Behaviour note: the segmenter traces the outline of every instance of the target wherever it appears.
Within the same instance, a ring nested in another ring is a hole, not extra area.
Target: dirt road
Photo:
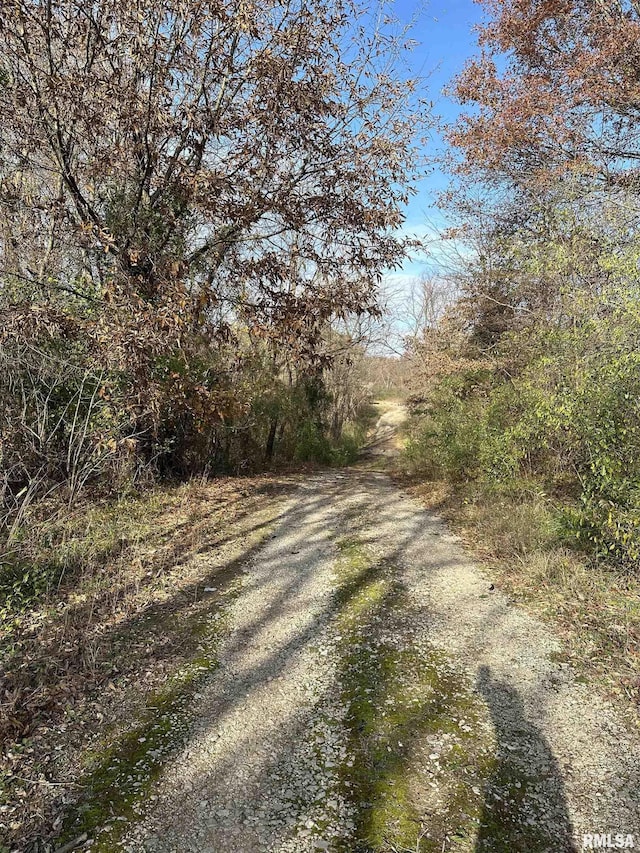
[[[393,399],[378,400],[374,402],[374,406],[378,413],[378,417],[367,443],[362,452],[363,458],[390,458],[398,455],[401,448],[401,439],[400,434],[402,426],[408,418],[408,413],[405,403],[401,400]]]
[[[240,591],[231,605],[217,672],[197,697],[195,721],[184,749],[165,767],[141,821],[125,833],[122,848],[131,851],[234,853],[313,851],[565,851],[582,849],[584,833],[635,833],[635,845],[640,846],[640,750],[637,738],[626,731],[615,709],[600,699],[558,659],[559,648],[547,628],[514,606],[469,562],[460,545],[440,521],[397,488],[384,473],[349,470],[309,476],[285,507],[271,537],[247,567]]]

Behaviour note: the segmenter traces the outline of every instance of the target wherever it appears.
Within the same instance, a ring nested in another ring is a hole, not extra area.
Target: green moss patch
[[[477,702],[443,653],[429,646],[419,635],[404,587],[393,564],[376,558],[355,539],[339,542],[340,556],[336,568],[338,579],[340,678],[341,697],[346,706],[350,760],[341,768],[344,791],[356,808],[355,837],[342,849],[354,851],[384,851],[388,850],[441,851],[444,839],[475,839],[482,803],[481,784],[486,775],[491,752],[487,740],[478,734]],[[458,849],[473,849],[458,845]]]
[[[170,633],[179,629],[172,621],[180,620],[179,631],[189,645],[190,658],[169,677],[163,687],[149,695],[145,706],[131,727],[101,750],[95,750],[85,758],[86,770],[81,782],[84,789],[81,801],[65,821],[61,842],[85,833],[93,840],[91,850],[106,853],[115,849],[126,829],[141,818],[150,799],[154,786],[167,760],[183,746],[187,739],[193,716],[193,698],[217,670],[219,645],[228,627],[227,608],[240,591],[238,566],[232,564],[227,570],[216,574],[217,592],[209,597],[192,613],[169,616],[165,628]]]
[[[444,653],[425,641],[421,624],[428,615],[413,608],[395,565],[376,556],[355,538],[339,542],[340,556],[336,564],[339,641],[339,686],[341,699],[347,710],[348,756],[341,768],[342,791],[355,810],[355,831],[340,850],[361,853],[384,851],[498,853],[571,849],[571,830],[562,793],[561,774],[542,735],[526,721],[520,698],[510,686],[494,681],[489,671],[479,673],[477,693]]]

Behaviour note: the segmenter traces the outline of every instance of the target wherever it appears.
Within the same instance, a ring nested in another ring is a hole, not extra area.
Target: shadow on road
[[[435,836],[418,843],[419,850],[440,851],[451,827],[438,825],[438,811],[413,814],[412,793],[403,782],[426,734],[438,735],[471,710],[457,705],[466,691],[437,659],[428,662],[414,640],[431,617],[428,602],[410,611],[404,599],[401,572],[392,569],[415,557],[414,548],[424,548],[425,515],[408,504],[397,507],[386,499],[387,480],[375,475],[353,475],[351,492],[342,475],[325,476],[321,482],[305,482],[283,516],[273,540],[259,546],[262,571],[250,573],[243,581],[242,596],[255,602],[264,599],[225,640],[225,664],[209,686],[205,725],[207,733],[232,732],[235,738],[219,753],[212,749],[210,763],[186,767],[190,789],[176,788],[164,813],[159,816],[157,831],[185,852],[221,850],[233,837],[238,853],[261,848],[260,827],[252,819],[273,809],[272,792],[288,790],[281,806],[305,817],[313,805],[306,765],[300,763],[314,708],[305,706],[301,714],[263,719],[259,731],[227,724],[248,706],[269,708],[269,693],[284,689],[304,650],[315,646],[332,623],[344,638],[336,671],[341,702],[348,706],[349,752],[360,760],[347,779],[356,817],[350,851],[384,849],[368,844],[387,830],[375,822],[407,821],[401,832],[414,840],[424,824]],[[475,853],[576,853],[558,764],[544,736],[525,717],[522,699],[510,685],[493,678],[489,668],[482,667],[476,685],[491,713],[498,746],[486,786]],[[374,552],[380,536],[379,525],[372,526],[369,492],[380,488],[386,511],[403,532],[383,559],[375,558],[316,609],[309,609],[315,600],[314,567],[331,558],[341,519],[350,514],[359,548]],[[75,830],[98,831],[105,814],[114,822],[122,815],[122,778],[132,778],[131,806],[147,808],[125,756],[132,738],[139,744],[141,731],[135,730],[106,758],[94,776],[84,780],[88,800],[99,800],[100,809],[81,816]],[[435,532],[428,541],[431,559],[440,571],[460,559]],[[191,737],[188,732],[158,757],[158,768]],[[273,813],[272,839],[286,836],[288,823]],[[336,685],[330,685],[314,699],[320,709],[329,703]],[[401,653],[384,637],[389,633],[403,638]],[[465,774],[451,774],[458,789],[469,785]],[[353,499],[341,507],[340,519],[332,516],[346,492]],[[239,788],[238,767],[244,763],[249,775]],[[350,630],[349,613],[359,613],[358,630]],[[404,694],[406,673],[418,690]],[[469,762],[473,736],[471,729],[464,753]],[[206,817],[196,810],[201,799],[208,803]],[[192,842],[197,828],[204,838]],[[104,775],[104,764],[117,769]],[[302,765],[299,777],[289,772]],[[247,551],[242,562],[257,554]]]
[[[516,690],[504,682],[493,679],[489,667],[484,666],[479,669],[477,685],[490,711],[497,740],[495,764],[487,783],[479,833],[475,849],[477,853],[575,853],[574,834],[565,798],[561,770],[546,739],[536,727],[526,719],[522,700]]]

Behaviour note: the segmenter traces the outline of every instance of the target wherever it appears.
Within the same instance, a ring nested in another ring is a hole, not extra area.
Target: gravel
[[[547,627],[511,604],[467,558],[459,542],[438,519],[398,489],[383,473],[353,471],[309,476],[283,511],[276,531],[247,568],[242,591],[230,609],[230,634],[223,645],[220,669],[198,702],[196,721],[186,748],[167,766],[143,822],[131,828],[122,846],[133,853],[227,853],[288,852],[349,849],[357,804],[349,803],[336,773],[350,761],[343,714],[336,690],[334,567],[338,539],[355,534],[376,556],[394,562],[405,585],[413,614],[420,614],[420,633],[446,653],[466,677],[494,730],[498,767],[502,761],[539,781],[529,788],[522,816],[556,826],[558,842],[549,853],[582,848],[582,833],[634,833],[640,845],[640,746],[638,737],[627,730],[615,708],[577,680],[569,667],[551,660],[560,647]],[[478,840],[475,849],[490,851]]]

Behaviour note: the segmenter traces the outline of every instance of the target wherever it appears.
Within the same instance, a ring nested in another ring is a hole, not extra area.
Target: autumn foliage
[[[423,414],[410,448],[414,465],[432,474],[437,472],[458,483],[473,483],[491,506],[512,502],[516,515],[524,505],[537,507],[533,527],[552,529],[556,542],[582,548],[591,558],[629,570],[637,568],[640,551],[638,496],[640,441],[638,429],[640,309],[637,286],[640,245],[638,241],[640,129],[640,18],[634,4],[513,0],[483,3],[488,20],[479,30],[479,52],[451,86],[462,107],[460,119],[447,129],[456,180],[445,201],[455,226],[451,234],[464,247],[453,275],[459,297],[436,326],[429,327],[415,345],[416,398]]]
[[[380,273],[403,259],[408,244],[396,232],[413,178],[413,141],[424,119],[411,81],[395,74],[388,61],[400,48],[392,23],[373,27],[366,11],[350,3],[169,0],[148,4],[106,0],[91,5],[74,0],[7,0],[0,21],[0,310],[2,314],[0,399],[1,471],[6,506],[18,511],[24,498],[63,483],[72,497],[82,487],[169,472],[241,470],[273,454],[273,441],[295,428],[295,419],[311,418],[321,434],[329,422],[327,395],[312,390],[331,363],[328,329],[350,314],[375,314]],[[290,400],[279,413],[264,400]]]
[[[479,32],[481,55],[470,61],[452,88],[462,103],[475,106],[451,131],[450,140],[464,151],[463,171],[482,170],[487,178],[505,177],[519,183],[525,180],[539,180],[545,185],[569,175],[591,187],[635,186],[638,178],[637,165],[640,154],[637,130],[640,106],[640,19],[633,3],[598,2],[566,0],[535,2],[493,2],[489,0],[484,5],[490,19]]]

